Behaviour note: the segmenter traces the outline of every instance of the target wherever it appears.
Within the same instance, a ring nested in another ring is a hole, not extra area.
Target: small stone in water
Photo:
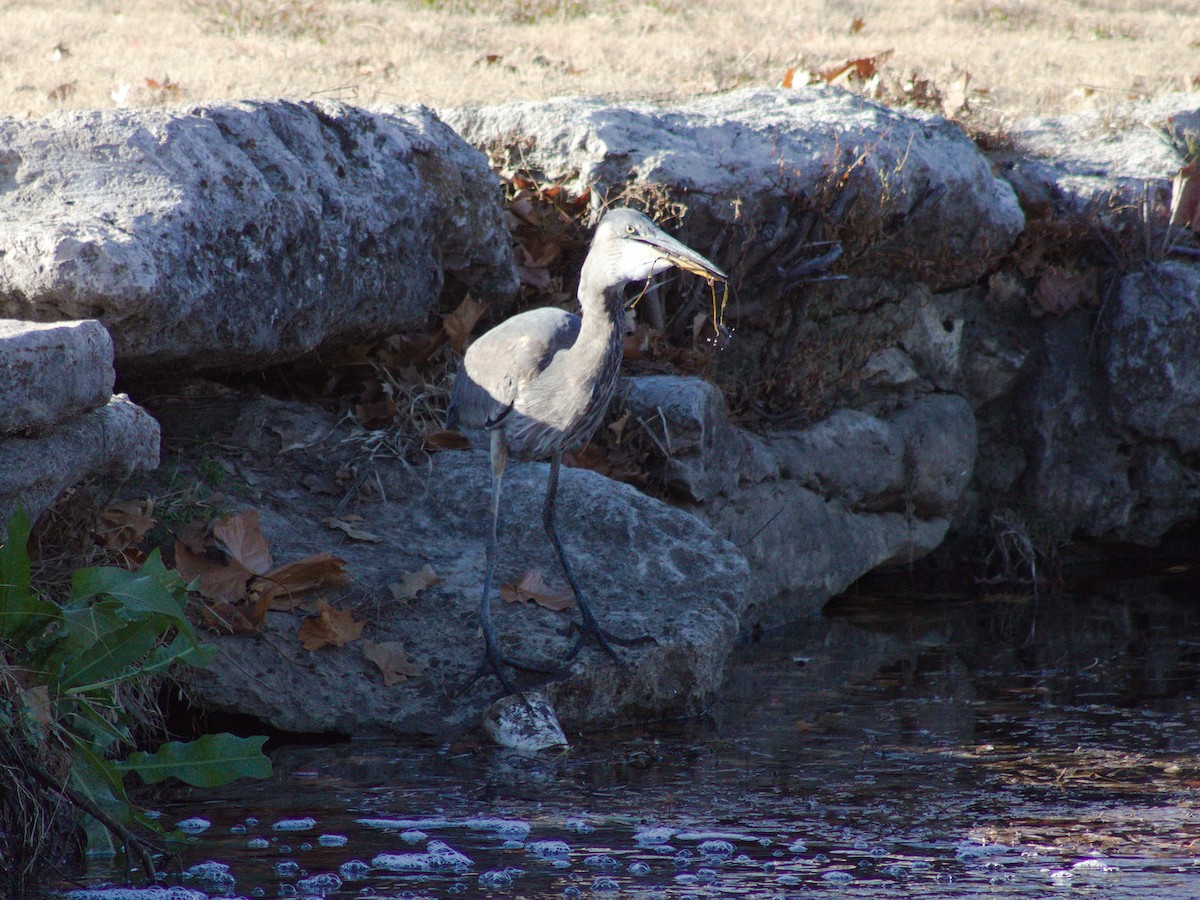
[[[584,859],[584,864],[590,868],[607,869],[615,869],[620,868],[620,864],[616,859],[609,855],[603,854],[590,855]]]
[[[297,889],[306,893],[321,895],[336,890],[342,886],[342,880],[338,875],[331,873],[322,873],[299,880],[296,885]]]
[[[478,878],[478,883],[481,888],[489,888],[493,889],[510,887],[513,879],[509,874],[503,871],[492,870],[480,874]]]
[[[707,868],[700,868],[695,873],[698,881],[703,884],[711,884],[717,880],[717,873],[713,869]]]
[[[669,841],[674,834],[674,829],[664,826],[653,826],[637,832],[634,836],[634,840],[639,844],[661,845]]]
[[[353,859],[342,863],[339,867],[339,872],[342,878],[346,880],[358,880],[363,878],[370,872],[370,866],[361,860]]]
[[[205,819],[198,817],[192,817],[176,823],[176,827],[187,834],[198,834],[206,830],[211,826],[211,822]]]
[[[582,819],[576,818],[568,818],[564,824],[564,828],[579,834],[589,834],[594,832],[594,827]]]
[[[301,817],[303,818],[285,819],[277,821],[272,825],[272,829],[276,831],[302,831],[311,829],[315,827],[316,821],[311,817]]]
[[[212,886],[226,887],[231,886],[235,883],[235,879],[230,870],[229,865],[213,861],[206,861],[192,866],[186,871],[186,875],[206,883]]]
[[[643,876],[647,875],[651,872],[651,868],[648,864],[638,861],[630,864],[628,869],[631,874],[637,876]]]
[[[594,879],[592,886],[592,892],[617,892],[621,890],[619,884],[615,879],[605,876]]]
[[[735,846],[730,842],[723,840],[708,840],[703,842],[697,847],[697,851],[703,856],[726,857],[731,856],[736,850]]]
[[[231,833],[236,834],[244,834],[247,830],[245,825],[241,824],[236,824],[230,827]]]
[[[842,883],[852,881],[854,876],[851,873],[839,870],[824,873],[821,877],[823,881]]]
[[[414,829],[404,830],[399,837],[406,842],[411,843],[418,843],[426,840],[428,837],[427,833]]]
[[[345,835],[337,834],[323,834],[318,837],[318,844],[325,847],[332,847],[343,846],[348,843],[348,839]]]
[[[802,839],[797,839],[787,846],[788,851],[794,853],[803,853],[807,852],[807,846]]]
[[[246,844],[247,848],[255,850],[267,849],[270,845],[269,841],[261,837],[255,837],[248,840]]]
[[[560,858],[569,856],[571,849],[567,843],[559,840],[539,840],[525,844],[525,850],[533,855],[548,858]]]
[[[276,874],[281,877],[297,877],[300,873],[300,866],[295,860],[285,860],[277,863],[273,867]]]

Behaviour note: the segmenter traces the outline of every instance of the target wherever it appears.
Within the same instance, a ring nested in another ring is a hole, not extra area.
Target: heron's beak
[[[728,281],[727,275],[717,266],[679,241],[661,231],[654,234],[641,237],[640,239],[655,249],[666,261],[683,270],[708,279],[716,278],[722,281]]]

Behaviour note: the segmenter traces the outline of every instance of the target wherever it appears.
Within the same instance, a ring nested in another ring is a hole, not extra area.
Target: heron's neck
[[[571,353],[587,364],[595,365],[600,370],[612,372],[614,379],[619,366],[625,337],[624,286],[612,287],[601,290],[584,290],[582,284],[578,296],[581,308],[582,320],[579,334]]]

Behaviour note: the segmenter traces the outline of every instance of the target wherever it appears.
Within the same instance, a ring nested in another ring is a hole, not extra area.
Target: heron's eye
[[[631,235],[636,234],[637,230],[636,226],[631,223],[626,226],[626,232]]]

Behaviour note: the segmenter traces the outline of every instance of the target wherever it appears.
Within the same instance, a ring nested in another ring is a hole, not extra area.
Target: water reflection
[[[1192,584],[1125,579],[1096,582],[1051,600],[999,593],[971,599],[876,582],[839,601],[823,618],[741,649],[708,718],[578,738],[571,753],[527,760],[473,742],[425,748],[362,743],[276,750],[277,776],[270,783],[239,785],[218,795],[176,789],[158,798],[168,823],[200,818],[212,824],[187,840],[182,861],[191,874],[173,882],[205,896],[443,897],[460,894],[533,897],[612,896],[934,896],[1039,896],[1062,889],[1108,896],[1200,896],[1197,807],[1200,739],[1195,703],[1200,631]]]

